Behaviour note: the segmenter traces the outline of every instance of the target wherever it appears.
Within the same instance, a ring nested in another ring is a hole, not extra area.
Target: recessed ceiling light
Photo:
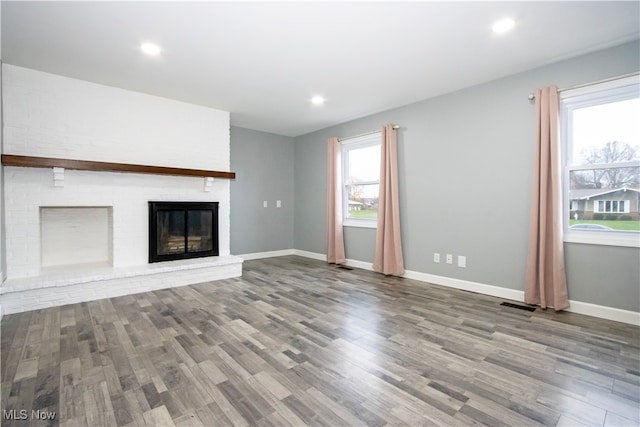
[[[502,33],[506,32],[510,30],[515,26],[515,22],[513,19],[509,18],[504,18],[500,20],[495,22],[492,27],[493,32],[498,33]]]
[[[324,104],[325,100],[322,96],[315,96],[311,98],[311,103],[315,105],[320,105]]]
[[[159,46],[155,44],[146,42],[148,43],[142,43],[140,47],[143,52],[147,54],[152,56],[156,56],[160,54],[161,50]]]

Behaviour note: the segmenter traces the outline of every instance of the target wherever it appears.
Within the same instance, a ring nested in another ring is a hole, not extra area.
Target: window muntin
[[[564,173],[564,205],[565,241],[635,246],[640,246],[640,222],[639,218],[640,190],[640,124],[637,118],[640,117],[639,79],[635,76],[588,87],[562,92],[561,98],[562,143],[565,168]],[[594,233],[595,228],[589,228],[587,224],[598,224],[598,231],[607,230],[605,239],[602,232]]]
[[[359,137],[341,140],[342,150],[343,208],[343,224],[349,226],[376,227],[378,207],[381,152],[381,132]]]

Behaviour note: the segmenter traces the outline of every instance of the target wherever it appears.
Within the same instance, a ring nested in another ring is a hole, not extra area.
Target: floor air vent
[[[510,303],[506,302],[502,302],[500,305],[519,309],[528,311],[532,312],[535,311],[536,307],[534,306],[528,306]]]
[[[346,270],[352,270],[354,269],[345,265],[339,265],[338,268]]]

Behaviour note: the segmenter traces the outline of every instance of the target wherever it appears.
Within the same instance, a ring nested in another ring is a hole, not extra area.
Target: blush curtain
[[[337,137],[333,137],[328,140],[327,182],[327,247],[326,251],[328,263],[342,264],[346,262],[344,243],[342,217],[342,194],[341,187],[342,183],[341,176],[341,152],[340,143]]]
[[[561,153],[559,141],[559,98],[557,88],[552,86],[537,90],[535,94],[536,116],[535,120],[536,130],[536,147],[534,163],[534,174],[531,203],[528,254],[525,287],[525,302],[529,304],[538,304],[543,308],[552,307],[557,311],[569,307],[563,245],[562,199],[561,168]]]
[[[386,125],[382,130],[381,153],[381,164],[377,229],[375,255],[373,266],[373,270],[388,275],[395,275],[400,276],[404,274],[404,268],[400,228],[398,182],[397,153],[397,132],[393,125]]]

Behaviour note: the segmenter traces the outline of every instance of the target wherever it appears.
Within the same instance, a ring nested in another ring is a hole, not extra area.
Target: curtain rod
[[[372,131],[352,136],[340,138],[339,137],[338,141],[344,141],[342,140],[352,139],[365,136],[366,136],[381,132],[378,130],[374,131]],[[393,125],[393,129],[397,129],[401,126],[397,125]]]
[[[614,77],[599,80],[587,83],[575,85],[570,87],[559,89],[558,92],[562,92],[566,91],[580,88],[594,85],[608,82],[624,78],[640,75],[640,72],[631,73]],[[531,92],[528,96],[528,99],[531,100],[535,99],[535,94]]]

